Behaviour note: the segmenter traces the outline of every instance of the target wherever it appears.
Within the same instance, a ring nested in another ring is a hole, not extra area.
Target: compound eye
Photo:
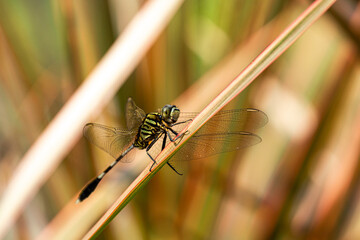
[[[165,119],[169,117],[170,111],[170,107],[167,105],[165,105],[162,109],[162,117]]]
[[[174,106],[172,109],[171,114],[171,122],[175,123],[178,119],[180,114],[180,110]]]

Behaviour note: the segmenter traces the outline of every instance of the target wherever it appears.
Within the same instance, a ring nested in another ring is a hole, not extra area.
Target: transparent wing
[[[232,132],[228,133],[203,134],[199,135],[197,133],[188,140],[175,154],[170,160],[170,162],[183,161],[187,161],[199,159],[209,157],[218,154],[222,153],[236,151],[248,147],[255,145],[261,142],[263,140],[257,135],[252,133],[246,132]],[[163,143],[164,136],[162,136],[154,145],[149,151],[149,153],[154,159],[161,152]],[[171,142],[167,137],[165,145],[169,144]]]
[[[227,152],[236,151],[241,149],[247,147],[257,144],[261,142],[261,138],[257,135],[252,133],[246,132],[232,132],[228,133],[221,133],[211,134],[195,135],[186,142],[183,147],[178,150],[171,160],[172,161],[185,161],[204,158],[218,154]]]
[[[197,159],[207,157],[221,153],[234,151],[257,144],[261,142],[261,137],[251,132],[264,126],[268,122],[268,118],[266,114],[259,110],[251,108],[245,108],[243,109],[223,110],[214,115],[204,126],[197,131],[173,157],[171,161]],[[185,122],[187,119],[192,119],[199,114],[195,112],[186,112],[181,114],[177,122],[180,123],[172,127],[178,133],[190,122]],[[163,136],[153,147],[150,152],[151,156],[156,157],[161,150],[163,145]],[[167,138],[165,145],[169,144],[170,140]],[[173,138],[176,135],[171,134]]]
[[[119,128],[115,128],[106,126],[99,124],[93,123],[89,123],[84,126],[83,133],[87,140],[98,147],[110,154],[112,157],[116,158],[120,156],[124,150],[128,148],[132,143],[137,131],[125,131]],[[126,157],[121,160],[121,162],[129,162],[132,160],[130,157]]]
[[[146,115],[144,111],[136,105],[132,98],[128,98],[128,100],[126,106],[126,122],[128,130],[137,130],[141,124]]]
[[[268,122],[268,118],[266,114],[258,109],[248,108],[239,109],[225,110],[220,111],[211,118],[197,133],[198,135],[201,134],[221,132],[238,131],[244,131],[251,132],[255,130],[264,126]],[[187,112],[181,113],[177,122],[182,122],[188,119],[193,119],[199,114],[196,112]],[[187,123],[174,126],[174,130],[179,131],[183,129]]]

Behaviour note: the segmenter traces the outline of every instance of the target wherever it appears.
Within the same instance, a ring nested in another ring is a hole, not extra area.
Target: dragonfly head
[[[175,123],[178,119],[180,114],[180,110],[174,105],[166,105],[162,108],[161,113],[162,118],[166,123],[170,124]]]

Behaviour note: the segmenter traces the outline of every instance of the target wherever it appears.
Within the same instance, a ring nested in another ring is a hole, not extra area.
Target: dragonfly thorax
[[[134,142],[134,146],[140,149],[144,149],[149,146],[153,140],[157,139],[159,135],[166,132],[168,128],[172,126],[172,124],[176,123],[178,119],[180,114],[180,110],[174,105],[166,105],[162,108],[161,113],[157,112],[153,112],[146,115],[142,123],[139,128],[138,133],[136,137]]]
[[[156,112],[152,112],[152,113],[147,114],[143,120],[142,124],[140,126],[134,142],[134,146],[140,149],[144,149],[149,146],[150,143],[162,132],[164,128],[164,124],[162,120],[162,116],[160,113]]]

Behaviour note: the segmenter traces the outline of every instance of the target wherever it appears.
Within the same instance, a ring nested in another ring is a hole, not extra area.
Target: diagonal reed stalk
[[[82,129],[86,122],[95,112],[99,112],[112,98],[154,42],[159,34],[161,33],[183,1],[181,0],[168,1],[164,0],[150,0],[145,4],[122,34],[116,41],[108,52],[92,72],[81,86],[57,115],[27,152],[21,161],[4,193],[0,206],[0,239],[5,235],[9,228],[15,221],[28,201],[32,198],[46,180],[56,168],[64,157],[70,150],[80,137]]]
[[[103,216],[84,237],[86,239],[92,239],[99,235],[102,231],[110,222],[126,205],[132,198],[160,169],[179,148],[202,126],[223,107],[241,92],[262,72],[275,60],[309,27],[336,1],[334,0],[314,1],[290,26],[289,26],[257,57],[200,113],[180,134],[188,130],[188,133],[176,147],[172,142],[160,153],[156,160],[158,164],[154,167],[152,172],[149,172],[150,165],[140,174]]]

